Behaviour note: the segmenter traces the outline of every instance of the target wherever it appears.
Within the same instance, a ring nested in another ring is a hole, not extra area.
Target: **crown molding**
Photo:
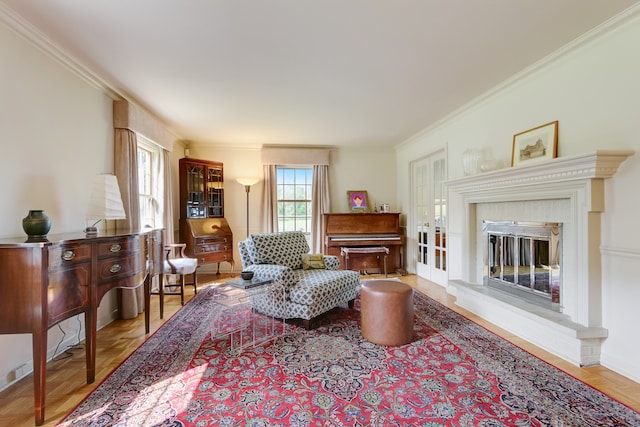
[[[116,101],[127,97],[112,87],[113,86],[81,63],[15,12],[4,4],[0,3],[0,22],[4,23],[6,26],[48,56],[80,78],[92,86],[102,91]]]

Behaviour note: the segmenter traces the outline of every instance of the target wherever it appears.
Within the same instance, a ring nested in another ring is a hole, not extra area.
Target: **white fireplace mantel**
[[[601,214],[604,210],[604,180],[613,176],[622,162],[635,152],[629,151],[600,150],[593,153],[542,161],[470,176],[448,182],[450,213],[463,212],[459,242],[462,264],[458,277],[450,277],[450,285],[459,305],[516,334],[576,364],[591,365],[599,363],[600,345],[608,333],[602,326],[601,265],[600,243],[601,235]],[[481,229],[482,221],[495,219],[559,222],[563,224],[561,313],[540,308],[490,289],[482,284],[483,251]],[[485,217],[490,215],[502,217],[498,218]]]
[[[454,180],[447,182],[448,188],[460,194],[472,195],[476,194],[480,195],[488,189],[505,188],[517,188],[521,186],[529,186],[552,182],[557,183],[569,181],[591,179],[603,179],[612,177],[617,171],[620,164],[635,152],[630,150],[599,150],[595,152],[574,156],[557,158],[547,161],[522,166],[507,168]]]

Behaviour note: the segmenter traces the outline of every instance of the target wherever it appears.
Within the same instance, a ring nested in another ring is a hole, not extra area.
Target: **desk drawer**
[[[222,252],[215,252],[198,254],[197,258],[198,260],[198,264],[215,263],[227,261],[231,261],[233,259],[231,251],[224,251]]]
[[[231,248],[231,244],[219,243],[210,243],[208,244],[202,244],[195,246],[195,253],[197,257],[204,254],[229,251]]]
[[[232,244],[232,236],[222,235],[211,235],[205,237],[205,236],[194,239],[194,244],[197,245],[222,244]]]

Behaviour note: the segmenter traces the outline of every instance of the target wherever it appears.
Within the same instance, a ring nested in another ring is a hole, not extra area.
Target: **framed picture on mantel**
[[[558,131],[558,121],[554,121],[528,130],[514,135],[513,141],[512,158],[512,166],[518,166],[557,157]]]

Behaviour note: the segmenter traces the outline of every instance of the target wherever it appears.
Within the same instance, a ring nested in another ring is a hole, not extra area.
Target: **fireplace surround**
[[[601,229],[601,214],[604,210],[604,180],[612,177],[620,165],[633,151],[600,150],[593,153],[567,157],[479,174],[448,182],[450,222],[449,236],[451,253],[459,253],[460,265],[449,265],[449,282],[448,291],[455,295],[457,304],[503,328],[573,363],[584,366],[598,364],[600,359],[600,346],[608,334],[602,323],[601,267],[600,243]],[[562,287],[558,289],[558,306],[547,306],[513,294],[508,294],[484,283],[484,268],[483,220],[562,224],[562,242],[559,248],[562,258]]]

